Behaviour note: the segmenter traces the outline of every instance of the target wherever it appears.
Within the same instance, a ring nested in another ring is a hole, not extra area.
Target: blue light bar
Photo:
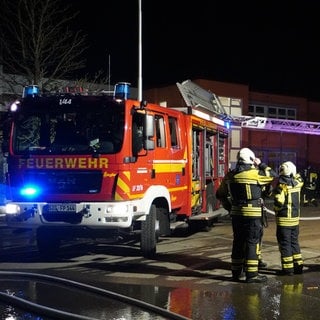
[[[31,97],[38,96],[40,92],[40,91],[39,87],[34,85],[30,85],[32,86],[28,86],[24,87],[23,92],[23,93],[22,97],[24,98],[28,96],[33,96]]]
[[[114,94],[114,98],[117,99],[128,99],[130,94],[130,83],[124,82],[120,82],[115,85]]]
[[[25,197],[28,198],[32,198],[36,197],[41,193],[41,189],[38,186],[34,185],[27,185],[20,189],[20,194]]]

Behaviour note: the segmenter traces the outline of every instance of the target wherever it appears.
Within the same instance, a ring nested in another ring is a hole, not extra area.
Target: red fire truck
[[[4,148],[7,154],[7,189],[6,218],[8,225],[17,228],[31,228],[35,230],[38,250],[44,256],[57,254],[62,239],[74,239],[86,237],[124,239],[128,237],[138,240],[143,256],[150,257],[156,253],[156,245],[160,236],[169,235],[177,224],[211,226],[213,219],[219,216],[221,209],[215,198],[215,190],[228,169],[228,129],[223,121],[201,106],[171,108],[129,99],[129,85],[122,83],[115,86],[114,95],[84,94],[73,92],[50,94],[40,94],[36,86],[26,87],[22,98],[10,105],[10,124],[7,129],[7,144]]]

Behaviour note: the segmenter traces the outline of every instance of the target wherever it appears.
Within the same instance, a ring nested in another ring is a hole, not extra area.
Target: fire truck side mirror
[[[152,140],[154,136],[155,127],[154,126],[154,116],[150,115],[151,114],[146,114],[145,117],[144,130],[143,134],[144,140],[144,146],[145,150],[154,150],[155,148],[155,144],[154,140]]]

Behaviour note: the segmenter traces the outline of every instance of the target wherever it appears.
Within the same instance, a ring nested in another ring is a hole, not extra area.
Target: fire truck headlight
[[[20,212],[20,206],[19,206],[15,204],[6,204],[5,209],[6,214],[19,214]]]
[[[37,186],[31,185],[26,185],[28,186],[24,186],[21,190],[20,188],[20,194],[25,197],[28,198],[32,198],[36,197],[41,193],[41,189]]]
[[[113,213],[117,214],[126,213],[128,212],[128,207],[129,206],[125,205],[118,204],[114,206],[110,206],[106,208],[106,213],[109,214],[115,214]]]
[[[115,223],[127,223],[129,220],[129,206],[124,204],[115,204],[115,205],[107,207],[106,210],[106,214],[105,221],[110,223],[114,222]]]

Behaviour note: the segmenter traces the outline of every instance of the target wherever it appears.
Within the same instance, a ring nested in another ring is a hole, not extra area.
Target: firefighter
[[[314,170],[309,166],[308,168],[304,170],[303,178],[304,182],[304,185],[302,189],[303,197],[303,204],[304,206],[308,206],[310,204],[317,207],[318,203],[316,199],[317,188],[318,182],[318,175],[316,171]]]
[[[262,258],[262,241],[264,230],[268,225],[267,216],[265,211],[265,203],[264,205],[265,198],[269,198],[272,196],[273,192],[273,188],[272,184],[269,184],[263,187],[262,198],[262,204],[261,202],[262,208],[262,226],[259,245],[258,254],[258,261],[259,259],[258,267],[259,269],[263,269],[267,268],[267,264]],[[265,166],[264,170],[260,170],[259,173],[260,174],[268,176],[277,177],[276,171],[272,170],[269,166]]]
[[[290,161],[282,163],[279,169],[279,180],[274,191],[274,209],[276,217],[276,225],[277,223],[276,235],[281,256],[281,263],[282,269],[279,274],[286,275],[301,274],[303,271],[303,261],[298,238],[299,234],[300,204],[300,197],[301,189],[303,185],[303,180],[296,170],[296,166]]]
[[[217,198],[225,204],[229,197],[231,204],[230,215],[232,220],[233,236],[233,243],[231,257],[231,265],[232,277],[234,281],[239,281],[243,271],[245,272],[246,282],[251,283],[261,283],[267,281],[267,277],[259,274],[258,270],[260,245],[263,226],[262,223],[262,199],[264,188],[274,180],[276,173],[258,158],[256,158],[252,150],[248,148],[242,148],[237,155],[237,163],[235,169],[228,172],[222,181],[216,193]],[[265,174],[267,170],[270,174]]]

